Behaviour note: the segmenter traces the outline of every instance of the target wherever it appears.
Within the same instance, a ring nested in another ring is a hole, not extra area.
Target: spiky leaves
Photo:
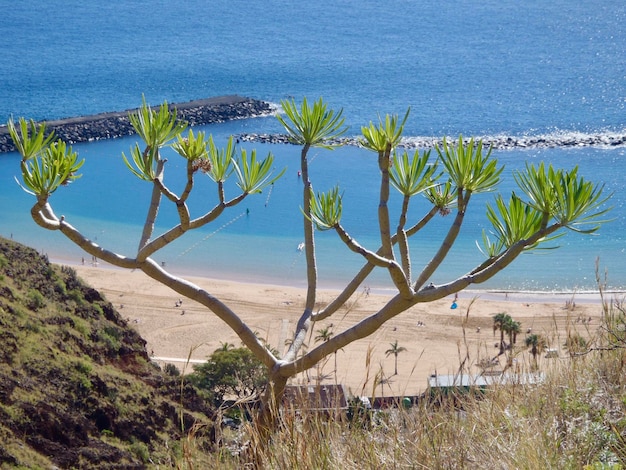
[[[505,167],[497,167],[497,160],[491,158],[491,148],[484,154],[482,139],[476,143],[471,138],[467,144],[460,135],[456,146],[449,145],[445,137],[441,148],[437,145],[436,150],[443,165],[451,180],[460,191],[471,193],[478,193],[492,191],[499,182],[499,176]]]
[[[180,155],[184,158],[190,161],[207,158],[207,143],[204,132],[200,131],[196,134],[190,128],[188,134],[185,138],[180,134],[176,136],[176,142],[172,144],[172,148]]]
[[[513,193],[508,203],[499,195],[495,199],[495,207],[487,204],[487,217],[493,226],[495,241],[491,240],[483,230],[483,246],[480,250],[489,258],[497,256],[518,242],[530,238],[542,229],[542,213],[525,203]],[[541,243],[556,237],[544,238],[524,248],[527,250],[535,248]]]
[[[141,107],[134,113],[129,113],[129,119],[134,128],[137,133],[149,148],[158,148],[163,146],[168,142],[177,137],[188,125],[177,121],[177,114],[175,109],[170,109],[167,102],[162,103],[157,110],[150,108],[147,104],[144,97]]]
[[[69,147],[63,142],[59,140],[47,146],[43,151],[41,155],[30,158],[27,162],[23,162],[22,169],[22,176],[24,184],[30,193],[45,199],[56,190],[59,186],[66,185],[81,176],[76,173],[84,163],[84,160],[78,161],[78,154]]]
[[[391,183],[399,192],[405,196],[412,197],[436,185],[436,180],[441,176],[436,174],[437,168],[437,164],[429,165],[430,151],[423,152],[421,156],[417,150],[411,159],[407,152],[403,152],[401,156],[394,155],[390,172],[390,179]]]
[[[40,154],[43,149],[47,147],[54,137],[54,132],[51,132],[46,138],[45,133],[45,124],[37,124],[32,119],[28,121],[23,118],[19,118],[19,131],[12,118],[7,123],[7,128],[16,148],[22,157],[22,161],[28,160]]]
[[[448,215],[452,209],[456,206],[456,193],[455,189],[452,185],[451,181],[447,181],[446,183],[437,185],[429,188],[423,193],[427,200],[431,202],[437,209],[442,216]]]
[[[307,99],[304,97],[299,110],[294,100],[284,100],[280,102],[286,117],[276,116],[279,121],[287,131],[291,142],[298,145],[331,149],[334,145],[328,142],[341,136],[346,132],[347,128],[344,124],[344,119],[342,116],[342,110],[336,113],[332,110],[327,109],[327,106],[321,98],[314,102],[313,107],[309,106]]]
[[[233,171],[233,164],[236,152],[234,142],[232,136],[227,141],[226,147],[220,149],[216,146],[212,136],[209,136],[208,145],[208,158],[210,162],[211,169],[207,174],[215,183],[224,183]]]
[[[340,224],[342,213],[342,195],[339,194],[339,187],[335,186],[334,188],[325,193],[318,193],[317,196],[312,195],[311,200],[311,218],[318,230],[322,231],[331,229],[336,227]]]
[[[262,161],[257,161],[256,156],[256,151],[252,150],[249,156],[245,150],[241,150],[241,159],[240,163],[234,162],[235,171],[237,175],[238,180],[237,184],[244,193],[249,194],[261,193],[264,189],[272,184],[282,176],[286,169],[281,170],[277,175],[272,176],[273,156],[271,153]]]
[[[27,121],[20,117],[19,122],[19,130],[15,125],[12,119],[8,121],[7,126],[12,139],[18,151],[22,155],[21,170],[24,190],[45,200],[60,186],[68,184],[82,175],[76,174],[83,164],[84,160],[78,161],[77,153],[60,140],[52,143],[53,133],[45,137],[45,124],[37,125],[33,120]]]
[[[364,139],[359,142],[363,147],[380,154],[382,153],[389,152],[396,147],[400,142],[404,126],[410,113],[410,107],[401,121],[399,121],[398,115],[386,115],[384,122],[379,116],[379,121],[378,126],[371,122],[368,126],[363,126],[361,129]]]
[[[603,185],[595,185],[578,175],[578,166],[569,171],[556,170],[550,165],[546,168],[543,162],[537,166],[526,164],[526,173],[516,172],[514,176],[517,183],[529,199],[528,204],[535,209],[543,214],[543,227],[547,225],[550,219],[554,219],[559,226],[581,233],[592,233],[597,231],[603,221],[598,219],[610,210],[610,207],[603,207],[611,196],[603,196]]]
[[[138,144],[131,148],[130,160],[125,154],[122,154],[125,164],[135,176],[143,180],[151,182],[158,176],[158,164],[160,160],[159,149],[170,141],[178,137],[186,129],[186,124],[176,120],[176,110],[170,110],[166,101],[156,110],[149,107],[144,98],[141,107],[134,113],[129,113],[129,119],[134,129],[145,143],[145,151],[141,151]]]
[[[214,141],[212,136],[209,136],[206,149],[208,168],[207,175],[215,182],[221,185],[228,179],[233,172],[236,174],[239,188],[246,194],[252,194],[259,193],[279,179],[287,169],[281,170],[277,175],[272,176],[274,157],[270,152],[264,160],[257,161],[256,151],[252,150],[249,156],[245,149],[241,149],[241,158],[237,162],[236,149],[233,138],[229,137],[225,147],[218,148]]]

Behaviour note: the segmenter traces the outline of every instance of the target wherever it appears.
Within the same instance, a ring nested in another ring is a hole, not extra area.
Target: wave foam
[[[523,148],[534,149],[568,147],[602,147],[607,148],[626,147],[626,129],[620,132],[589,133],[561,131],[547,134],[517,136],[509,135],[493,135],[475,136],[474,140],[482,140],[484,145],[491,146],[496,149],[518,149]],[[408,149],[429,148],[442,145],[444,138],[429,136],[411,136],[403,138],[399,147]],[[281,134],[255,134],[247,133],[236,136],[242,141],[278,144],[291,144],[287,135]],[[359,146],[361,141],[359,137],[347,137],[333,140],[334,144]],[[453,142],[459,139],[454,137],[444,137],[449,142]],[[467,143],[470,139],[464,139]]]

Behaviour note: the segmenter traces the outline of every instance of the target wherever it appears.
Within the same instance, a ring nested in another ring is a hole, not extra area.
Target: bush
[[[250,350],[244,347],[236,348],[226,344],[221,348],[216,350],[208,359],[207,363],[194,366],[194,371],[189,377],[190,381],[197,387],[209,393],[218,405],[222,403],[226,395],[236,396],[238,398],[249,398],[259,395],[267,381],[267,369],[253,354]]]
[[[44,298],[42,294],[37,290],[31,289],[28,293],[26,301],[26,306],[33,311],[37,311],[44,307],[46,303]]]
[[[174,365],[170,363],[166,363],[163,369],[164,373],[168,375],[173,377],[177,377],[180,376],[180,372],[178,368]]]

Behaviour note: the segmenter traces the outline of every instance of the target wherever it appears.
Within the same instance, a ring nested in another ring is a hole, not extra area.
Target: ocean
[[[163,1],[85,2],[52,0],[44,3],[12,2],[0,19],[5,38],[0,74],[0,120],[21,116],[41,120],[136,108],[144,95],[149,103],[179,102],[234,93],[279,104],[281,99],[324,98],[332,108],[342,109],[351,135],[359,135],[360,127],[388,113],[402,114],[412,108],[404,134],[409,137],[542,136],[547,142],[626,133],[626,5],[618,1],[528,1],[521,5],[510,0],[435,2],[388,1],[249,2],[192,0],[184,3]],[[269,191],[246,200],[213,225],[184,238],[155,257],[175,271],[240,280],[305,285],[304,256],[296,249],[302,238],[297,168],[299,149],[290,145],[246,144],[242,147],[276,155],[276,169],[287,167],[286,175]],[[624,146],[556,146],[552,148],[517,148],[492,152],[505,167],[499,191],[505,195],[515,188],[512,173],[530,162],[544,162],[568,169],[578,164],[580,173],[612,193],[610,219],[594,237],[569,234],[556,242],[561,248],[523,255],[512,266],[478,289],[565,292],[586,292],[595,289],[596,259],[610,290],[626,290],[626,206]],[[137,245],[150,189],[130,176],[120,157],[136,139],[128,138],[75,145],[85,162],[82,178],[52,196],[56,211],[89,236],[130,256]],[[356,147],[344,147],[331,152],[316,150],[311,153],[315,190],[325,190],[339,183],[345,195],[344,225],[365,247],[378,248],[375,226],[377,172],[374,155]],[[79,262],[84,255],[59,235],[39,229],[28,215],[32,199],[15,184],[19,159],[16,154],[0,155],[0,232],[65,262]],[[483,258],[475,243],[486,226],[484,205],[494,194],[477,196],[455,248],[432,282],[445,282],[468,271]],[[361,266],[360,260],[329,233],[317,233],[321,286],[340,286]],[[202,127],[224,143],[229,134],[281,132],[274,116]],[[417,268],[427,262],[452,219],[441,217],[411,247]],[[196,214],[215,198],[207,179],[194,200]],[[385,272],[367,281],[372,288],[388,288]],[[173,211],[163,210],[158,222],[161,230],[173,222]],[[418,218],[426,206],[417,202],[411,216]],[[178,163],[171,157],[172,185]]]

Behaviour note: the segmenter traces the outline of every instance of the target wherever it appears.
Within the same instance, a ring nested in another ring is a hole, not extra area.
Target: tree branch
[[[86,252],[115,266],[132,269],[138,268],[138,264],[136,259],[125,257],[111,251],[104,249],[84,236],[65,220],[63,216],[58,220],[51,207],[45,200],[41,200],[31,208],[31,214],[34,221],[40,226],[49,230],[59,230],[69,239]]]
[[[407,215],[410,197],[405,195],[403,199],[402,208],[396,233],[396,238],[398,242],[398,246],[400,253],[401,262],[404,273],[408,283],[411,284],[411,265],[409,252],[408,239],[404,229],[406,222],[406,215]]]
[[[360,245],[345,231],[341,225],[337,225],[335,229],[341,239],[351,251],[361,254],[368,262],[374,266],[382,267],[388,269],[393,282],[401,295],[406,298],[411,298],[413,292],[403,270],[395,260],[386,258],[364,248]]]
[[[197,302],[205,306],[228,325],[232,330],[251,351],[260,360],[270,369],[274,367],[278,361],[261,341],[257,337],[255,333],[243,322],[240,317],[222,302],[203,289],[189,281],[183,279],[173,275],[164,270],[155,262],[149,258],[140,264],[140,269],[151,278],[169,287],[179,294]]]
[[[361,269],[353,278],[339,295],[335,299],[319,312],[312,315],[312,321],[319,321],[329,317],[344,305],[373,270],[375,266],[368,262]],[[407,237],[413,236],[426,225],[435,216],[438,211],[437,207],[433,206],[423,218],[406,231]],[[382,254],[382,247],[376,252],[377,256]],[[392,239],[392,243],[397,243],[396,235]]]
[[[453,245],[460,231],[471,195],[470,191],[465,192],[467,193],[463,197],[461,188],[459,188],[458,207],[457,214],[451,226],[438,251],[424,268],[415,282],[414,287],[415,291],[419,290],[438,268],[445,259]]]
[[[285,357],[285,361],[291,361],[296,357],[306,338],[306,334],[310,328],[311,322],[311,317],[315,306],[317,287],[317,271],[315,254],[314,231],[314,225],[311,216],[311,207],[312,185],[309,177],[307,156],[310,144],[306,143],[301,150],[301,174],[304,185],[303,190],[303,211],[304,215],[303,219],[307,273],[307,293],[304,310],[298,322],[292,343]]]
[[[152,235],[157,215],[159,210],[161,194],[161,190],[158,184],[154,183],[152,193],[150,205],[146,217],[142,234],[138,248],[138,254],[143,249],[150,239]],[[162,180],[164,161],[158,158],[155,180]],[[157,148],[154,152],[158,152]]]

